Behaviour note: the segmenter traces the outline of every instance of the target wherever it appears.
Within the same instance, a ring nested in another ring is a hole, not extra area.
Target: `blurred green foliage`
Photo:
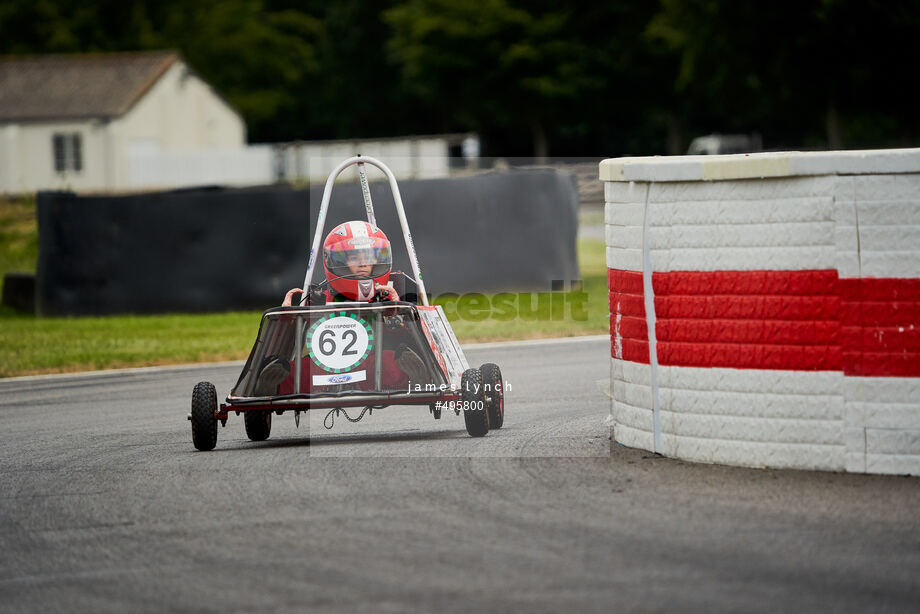
[[[767,148],[914,146],[920,144],[920,120],[905,89],[920,60],[920,47],[913,41],[920,29],[920,0],[776,0],[767,4],[732,0],[589,1],[507,0],[197,0],[6,0],[0,4],[0,54],[57,53],[178,48],[189,63],[245,115],[251,141],[371,137],[462,131],[478,131],[487,156],[603,156],[683,152],[692,137],[713,132],[760,132]]]
[[[0,292],[2,288],[5,274],[14,272],[35,273],[38,254],[38,237],[36,221],[36,204],[33,196],[13,199],[0,195]]]

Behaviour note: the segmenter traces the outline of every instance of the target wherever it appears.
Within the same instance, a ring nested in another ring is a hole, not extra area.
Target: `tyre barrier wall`
[[[47,192],[38,194],[39,248],[36,290],[36,310],[43,315],[74,315],[266,308],[280,304],[286,290],[302,284],[323,189],[321,185],[304,191],[278,187],[235,189],[209,188],[109,197]],[[575,243],[577,228],[577,195],[573,175],[548,169],[477,175],[472,177],[399,182],[405,209],[429,294],[522,290],[551,291],[553,281],[578,279]],[[383,181],[370,183],[377,220],[392,242],[395,270],[411,271],[389,186]],[[367,218],[358,184],[343,184],[335,187],[325,226],[327,232],[342,221]],[[314,274],[314,283],[323,279],[322,267]]]
[[[605,182],[606,236],[610,308],[612,413],[613,437],[619,443],[687,460],[745,466],[920,475],[920,149],[852,152],[773,153],[720,156],[608,159],[600,164],[600,179]]]

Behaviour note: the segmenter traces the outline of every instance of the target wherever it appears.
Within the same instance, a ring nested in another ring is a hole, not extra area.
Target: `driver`
[[[322,291],[312,285],[303,302],[309,305],[320,305],[333,302],[352,301],[368,302],[399,301],[400,297],[389,281],[392,263],[390,242],[382,230],[364,221],[348,221],[337,226],[325,237],[322,256],[328,287]],[[383,350],[381,358],[382,385],[390,389],[403,389],[411,383],[423,383],[429,380],[428,371],[418,354],[403,343],[394,350]],[[272,395],[280,382],[282,394],[293,391],[292,366],[282,359],[276,357],[262,368],[259,378],[260,394]],[[292,306],[296,294],[303,293],[303,288],[293,288],[286,293],[282,306]],[[374,370],[374,358],[372,354],[358,369]],[[309,377],[310,369],[304,369],[303,376]],[[372,385],[369,380],[364,386]]]
[[[311,305],[342,301],[399,301],[399,297],[389,280],[392,264],[390,243],[383,231],[367,222],[351,221],[336,226],[327,236],[324,242],[322,255],[324,268],[329,288],[321,292],[314,290],[307,294],[306,303]],[[286,294],[282,306],[292,306],[294,294],[303,293],[303,288],[293,288]]]

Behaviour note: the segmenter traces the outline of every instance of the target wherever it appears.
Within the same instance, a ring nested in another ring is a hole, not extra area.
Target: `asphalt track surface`
[[[340,418],[328,432],[317,414],[296,429],[291,414],[276,417],[271,440],[254,444],[245,438],[242,418],[232,415],[213,452],[194,451],[187,415],[192,386],[198,380],[213,380],[222,396],[238,376],[239,364],[6,380],[0,382],[0,612],[329,611],[574,611],[917,612],[920,608],[920,480],[914,478],[732,468],[685,463],[613,445],[603,422],[610,403],[594,384],[608,375],[608,344],[603,340],[469,347],[470,363],[498,362],[508,383],[506,427],[477,440],[466,437],[461,418],[446,414],[437,422],[424,410],[390,407],[354,425]]]

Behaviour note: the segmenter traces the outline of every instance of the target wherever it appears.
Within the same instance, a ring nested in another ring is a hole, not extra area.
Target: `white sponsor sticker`
[[[348,384],[366,381],[366,370],[360,371],[327,375],[312,375],[312,382],[314,386],[327,386]]]
[[[434,349],[445,359],[451,384],[459,386],[463,371],[469,368],[467,361],[443,311],[441,305],[425,307],[421,306],[418,309],[420,315],[428,326],[434,342]]]
[[[349,222],[349,226],[351,230],[353,237],[367,237],[368,235],[367,227],[361,222]]]

